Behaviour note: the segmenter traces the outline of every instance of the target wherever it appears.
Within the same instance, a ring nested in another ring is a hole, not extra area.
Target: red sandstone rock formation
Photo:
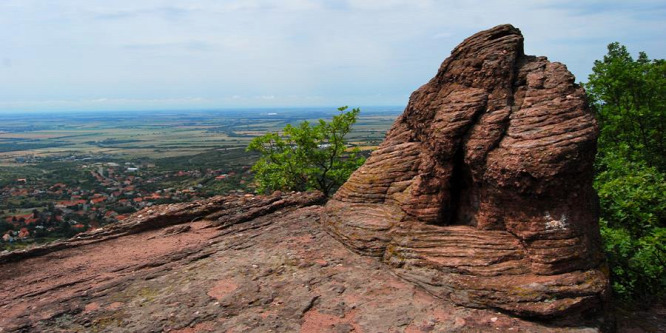
[[[583,89],[574,83],[574,77],[563,64],[550,62],[544,57],[527,56],[523,52],[523,37],[519,30],[509,25],[503,25],[476,34],[463,41],[442,64],[436,76],[413,93],[403,114],[397,119],[384,142],[326,205],[323,221],[331,233],[356,252],[379,257],[401,276],[416,283],[435,295],[465,306],[500,309],[515,314],[533,317],[560,317],[566,314],[600,309],[608,293],[608,278],[600,247],[596,195],[592,187],[594,157],[596,149],[597,128]]]
[[[595,332],[595,326],[557,327],[524,320],[487,310],[465,308],[438,300],[418,287],[394,276],[372,257],[355,255],[326,233],[319,222],[323,207],[315,205],[324,198],[316,192],[249,197],[237,196],[219,197],[188,203],[150,207],[117,224],[61,242],[22,252],[0,255],[0,332],[301,332],[305,333],[336,332]]]

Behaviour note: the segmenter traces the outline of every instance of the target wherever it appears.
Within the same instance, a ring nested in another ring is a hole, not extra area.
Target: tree
[[[16,229],[15,228],[15,226],[13,224],[0,220],[0,236],[4,235],[7,231]]]
[[[599,144],[603,149],[613,150],[629,161],[642,161],[651,166],[656,167],[662,172],[666,172],[666,144],[664,134],[666,130],[666,63],[665,59],[650,60],[644,52],[640,52],[637,61],[632,58],[625,46],[615,42],[608,45],[608,54],[601,60],[595,61],[593,71],[585,87],[592,100],[601,129]]]
[[[596,163],[595,185],[600,199],[600,225],[605,250],[611,270],[611,281],[616,295],[623,300],[646,306],[666,296],[666,184],[666,155],[664,137],[666,114],[666,63],[663,59],[651,60],[641,51],[637,60],[633,59],[625,47],[616,42],[608,45],[608,54],[601,60],[595,61],[593,71],[585,87],[591,99],[600,127],[599,147]]]
[[[61,234],[63,238],[70,238],[77,234],[77,231],[71,227],[71,226],[68,222],[64,221],[57,226],[57,232]]]
[[[653,168],[641,163],[626,161],[609,153],[604,159],[605,169],[596,176],[595,185],[599,195],[601,211],[600,222],[604,247],[611,270],[611,279],[616,296],[627,301],[633,301],[639,304],[647,305],[666,296],[666,217],[666,176]]]
[[[261,157],[252,168],[254,172],[259,191],[267,193],[277,190],[299,190],[316,189],[322,191],[327,197],[348,179],[352,172],[364,162],[364,158],[359,155],[358,149],[348,150],[346,136],[356,122],[360,109],[356,108],[348,111],[346,106],[338,109],[339,113],[328,122],[321,119],[313,125],[306,121],[302,122],[297,126],[287,125],[281,133],[268,133],[260,137],[254,138],[246,150],[259,152]]]

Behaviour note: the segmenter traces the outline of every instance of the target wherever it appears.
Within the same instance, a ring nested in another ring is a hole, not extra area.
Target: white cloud
[[[606,44],[617,40],[627,45],[632,52],[645,51],[653,58],[665,58],[666,49],[662,31],[666,31],[666,6],[660,1],[620,1],[564,2],[552,0],[511,2],[495,0],[480,1],[380,0],[245,0],[223,1],[205,0],[193,1],[157,0],[98,2],[86,0],[63,0],[55,2],[32,0],[2,0],[0,8],[0,110],[29,109],[48,106],[44,101],[53,101],[52,108],[83,107],[97,108],[94,99],[103,96],[116,103],[148,108],[150,103],[199,106],[229,106],[273,103],[368,104],[404,104],[412,91],[432,77],[441,62],[457,44],[472,33],[503,23],[511,23],[520,28],[526,37],[526,52],[563,62],[583,81],[595,60],[604,55]],[[274,99],[234,98],[228,96],[274,96]],[[187,100],[186,96],[201,96],[203,100]]]
[[[426,9],[430,8],[434,6],[435,2],[430,0],[347,0],[350,7],[355,9],[374,10],[381,10],[410,7],[416,7],[422,9]]]

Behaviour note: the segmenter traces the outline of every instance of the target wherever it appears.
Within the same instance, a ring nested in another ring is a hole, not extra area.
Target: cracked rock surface
[[[462,42],[443,63],[435,77],[414,92],[404,112],[396,121],[380,146],[326,205],[323,220],[329,232],[355,252],[380,258],[400,276],[421,286],[436,296],[469,307],[495,309],[530,318],[565,318],[573,315],[594,316],[603,310],[609,294],[608,271],[601,251],[598,221],[598,200],[592,187],[594,158],[598,130],[583,89],[574,83],[574,77],[563,64],[550,62],[544,57],[527,56],[523,52],[523,35],[511,25],[502,25],[473,35]]]
[[[527,321],[493,311],[466,308],[442,302],[421,288],[396,276],[376,259],[351,252],[327,233],[319,222],[323,207],[318,205],[323,198],[319,193],[275,194],[271,196],[241,197],[219,197],[197,202],[152,207],[137,213],[124,222],[59,243],[0,257],[0,332],[410,332],[460,332],[479,331],[548,332],[595,332],[594,328],[585,327],[569,328]]]

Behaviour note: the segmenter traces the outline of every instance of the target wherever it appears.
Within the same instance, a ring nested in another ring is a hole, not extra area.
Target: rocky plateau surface
[[[437,298],[424,289],[397,276],[374,258],[353,253],[325,231],[320,222],[322,196],[318,193],[275,194],[271,196],[241,197],[218,197],[198,202],[153,207],[137,213],[126,221],[58,243],[0,256],[0,332],[439,332],[597,332],[597,328],[583,325],[565,326],[549,322],[532,322],[495,311],[461,307]]]

